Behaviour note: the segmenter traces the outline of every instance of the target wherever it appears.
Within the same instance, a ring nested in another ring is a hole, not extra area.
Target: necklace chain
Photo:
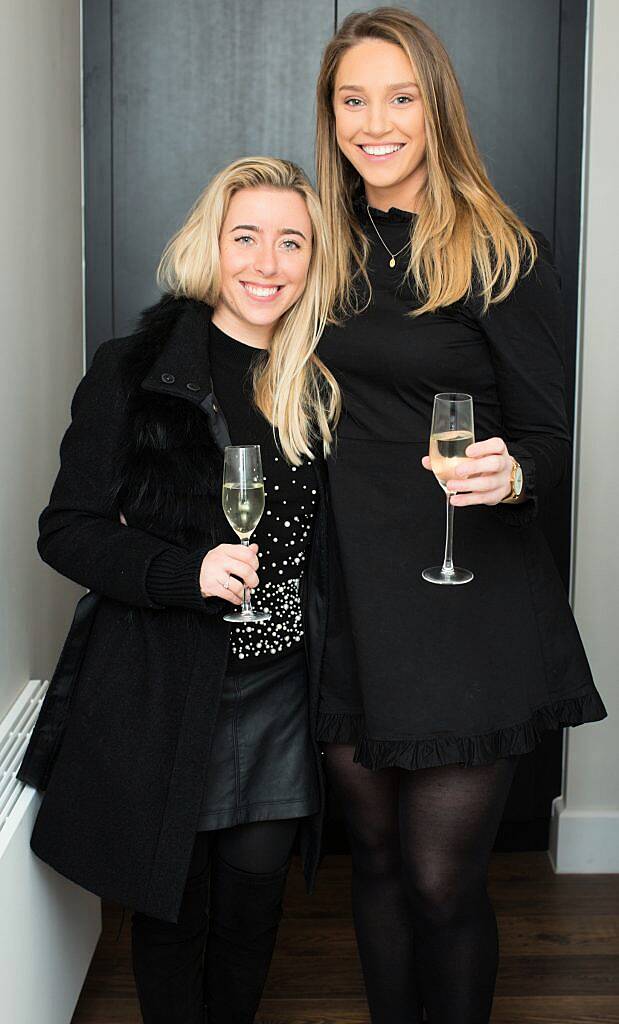
[[[411,243],[410,237],[407,242],[401,249],[394,253],[390,250],[384,241],[378,230],[370,212],[369,204],[366,204],[367,212],[373,227],[381,243],[390,256],[389,265],[393,269],[396,264],[396,257],[400,255]]]

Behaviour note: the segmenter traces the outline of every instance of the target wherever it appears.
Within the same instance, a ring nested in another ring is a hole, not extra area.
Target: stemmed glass
[[[259,444],[246,446],[225,446],[222,494],[222,505],[226,518],[244,546],[249,546],[250,539],[263,514],[265,504],[264,483]],[[244,586],[242,607],[223,616],[226,621],[240,623],[264,621],[271,618],[269,610],[252,608],[249,588]]]
[[[450,502],[450,497],[453,492],[448,491],[445,485],[448,480],[452,478],[456,468],[465,458],[465,450],[474,440],[473,401],[471,395],[459,393],[442,393],[435,396],[434,401],[429,454],[433,473],[446,494],[447,508],[446,541],[443,565],[425,569],[421,574],[427,582],[446,585],[456,585],[470,582],[473,578],[473,573],[466,569],[454,567],[452,555],[454,506]]]

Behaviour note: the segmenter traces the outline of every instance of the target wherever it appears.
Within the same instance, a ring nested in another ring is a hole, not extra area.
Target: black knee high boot
[[[215,856],[212,863],[209,926],[205,963],[205,996],[208,1024],[253,1024],[270,966],[282,912],[283,895],[290,861],[277,871],[266,874],[256,874],[237,869]]]
[[[135,911],[132,917],[132,961],[136,987],[144,1024],[204,1024],[203,975],[203,961],[207,927],[208,871],[208,847],[205,832],[197,838],[177,923],[166,922]]]

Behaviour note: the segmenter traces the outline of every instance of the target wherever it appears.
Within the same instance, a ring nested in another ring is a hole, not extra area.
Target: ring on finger
[[[225,589],[229,589],[231,576],[228,574],[226,578],[226,580],[222,585]]]

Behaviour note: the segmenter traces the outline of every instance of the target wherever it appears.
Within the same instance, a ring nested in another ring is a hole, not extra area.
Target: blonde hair
[[[269,188],[295,191],[304,199],[312,226],[312,249],[305,288],[301,296],[284,314],[276,325],[267,357],[257,363],[254,373],[254,402],[278,432],[280,445],[287,459],[298,466],[303,456],[313,458],[315,441],[321,442],[325,453],[329,453],[333,440],[333,430],[340,413],[341,402],[338,384],[317,355],[315,349],[327,319],[335,285],[329,253],[326,229],[318,198],[303,171],[292,162],[268,157],[251,157],[238,160],[221,170],[201,193],[182,226],[165,247],[157,271],[158,284],[177,296],[184,296],[202,301],[213,307],[217,304],[221,289],[219,236],[232,196],[242,189]]]
[[[537,256],[537,245],[531,233],[491,185],[469,126],[461,91],[448,55],[440,40],[423,20],[403,9],[381,6],[369,12],[349,14],[324,50],[317,86],[316,168],[318,189],[329,233],[335,275],[334,312],[331,318],[359,310],[354,283],[361,275],[371,296],[366,266],[370,247],[353,209],[353,194],[363,184],[360,175],[340,151],[336,137],[333,98],[335,79],[340,59],[348,49],[366,39],[380,39],[397,45],[404,51],[416,73],[425,119],[427,181],[422,191],[418,216],[411,228],[411,246],[407,273],[414,284],[422,304],[409,315],[417,316],[448,305],[474,293],[481,298],[483,309],[508,297],[522,271],[528,274]]]

